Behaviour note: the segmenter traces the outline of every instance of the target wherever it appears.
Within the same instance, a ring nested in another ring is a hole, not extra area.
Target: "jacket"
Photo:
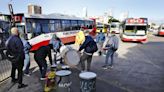
[[[48,55],[50,63],[52,66],[52,61],[51,50],[50,46],[44,46],[40,47],[36,52],[35,51],[34,58],[40,60],[41,58],[41,60],[46,58]]]
[[[27,41],[23,38],[21,38],[21,39],[23,43],[24,49],[24,53],[27,54],[28,54],[30,50],[32,47],[29,43],[28,41]]]
[[[83,50],[84,48],[84,52],[86,52],[88,54],[92,55],[94,53],[90,52],[91,50],[90,51],[90,47],[89,43],[92,41],[94,41],[92,37],[91,36],[87,36],[86,35],[85,40],[81,46],[80,45],[79,51]]]
[[[109,37],[108,36],[104,43],[103,47],[104,49],[107,45],[114,48],[114,49],[118,49],[119,45],[119,40],[117,36],[115,35],[113,35]]]
[[[9,38],[9,39],[7,43],[7,50],[11,56],[13,56],[12,60],[15,60],[12,62],[19,63],[24,63],[22,62],[18,62],[25,59],[24,47],[22,42],[19,36],[13,35]]]
[[[97,43],[101,43],[105,41],[105,37],[104,33],[100,32],[96,37],[96,41]]]

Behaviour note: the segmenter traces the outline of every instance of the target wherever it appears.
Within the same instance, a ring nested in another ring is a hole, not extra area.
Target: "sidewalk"
[[[36,62],[32,62],[33,66],[31,69],[31,71],[33,71],[32,75],[30,77],[24,76],[24,78],[23,83],[28,84],[28,87],[20,89],[17,89],[17,85],[19,84],[13,84],[11,83],[11,79],[8,79],[7,81],[0,85],[0,92],[43,92],[44,82],[45,81],[41,81],[39,80],[40,76],[40,73],[36,64],[34,63]],[[118,87],[112,85],[107,81],[104,80],[98,75],[96,82],[96,92],[128,92]],[[77,69],[73,68],[72,70],[71,68],[72,73],[70,77],[70,78],[72,82],[71,88],[71,92],[80,92],[80,84],[79,75],[80,71]],[[56,91],[51,91],[54,92]],[[105,74],[104,75],[105,77]]]

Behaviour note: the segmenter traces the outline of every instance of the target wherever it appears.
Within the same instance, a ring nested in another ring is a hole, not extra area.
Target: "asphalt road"
[[[97,75],[96,88],[96,92],[164,92],[164,41],[164,37],[154,36],[150,35],[147,42],[143,44],[139,43],[125,42],[121,42],[120,40],[120,46],[115,56],[114,68],[106,70],[102,69],[102,65],[104,65],[105,57],[106,56],[99,56],[95,53],[93,57],[92,62],[91,71],[95,72]],[[24,83],[26,83],[30,85],[26,88],[17,90],[17,84],[12,86],[10,82],[10,79],[2,85],[0,87],[0,92],[30,92],[42,92],[44,82],[40,81],[39,78],[40,76],[37,65],[33,59],[32,54],[31,55],[31,60],[32,64],[31,68],[32,74],[30,77],[25,76],[24,79]],[[80,86],[79,82],[79,78],[78,76],[80,72],[80,70],[73,68],[75,69],[70,69],[72,70],[71,79],[72,81],[71,92],[79,92],[79,88]]]

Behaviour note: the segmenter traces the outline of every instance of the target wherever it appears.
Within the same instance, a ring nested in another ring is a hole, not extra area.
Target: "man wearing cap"
[[[103,67],[104,69],[113,68],[113,63],[114,59],[113,58],[114,54],[117,50],[119,46],[119,40],[117,36],[115,35],[115,31],[112,31],[111,34],[111,36],[107,37],[106,42],[105,40],[103,48],[107,49],[107,52],[105,61],[105,65]],[[111,63],[108,62],[109,56],[111,59]]]

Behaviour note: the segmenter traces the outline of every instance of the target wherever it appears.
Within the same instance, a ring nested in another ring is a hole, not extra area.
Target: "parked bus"
[[[119,22],[112,22],[110,25],[110,33],[112,31],[116,31],[114,32],[118,34],[119,32],[120,34],[121,26]]]
[[[158,29],[158,35],[163,36],[164,36],[164,24],[161,24]]]
[[[91,31],[94,25],[94,21],[90,19],[85,19],[73,16],[71,16],[60,14],[51,14],[47,15],[35,14],[30,15],[28,14],[15,14],[14,17],[16,25],[21,33],[23,33],[25,38],[28,39],[28,40],[32,46],[31,52],[32,51],[36,50],[41,46],[48,45],[49,41],[52,37],[53,34],[56,34],[61,40],[64,44],[67,43],[74,42],[75,40],[75,36],[78,31],[79,33],[79,31],[81,27],[85,28],[85,31],[88,31],[88,33]]]
[[[141,42],[146,41],[147,37],[147,32],[148,28],[147,25],[148,27],[148,22],[147,18],[128,18],[124,21],[123,25],[123,29],[120,35],[122,41],[134,41]]]
[[[96,32],[99,33],[100,31],[101,30],[103,31],[101,32],[107,33],[107,30],[109,25],[101,23],[97,23],[96,28]]]

